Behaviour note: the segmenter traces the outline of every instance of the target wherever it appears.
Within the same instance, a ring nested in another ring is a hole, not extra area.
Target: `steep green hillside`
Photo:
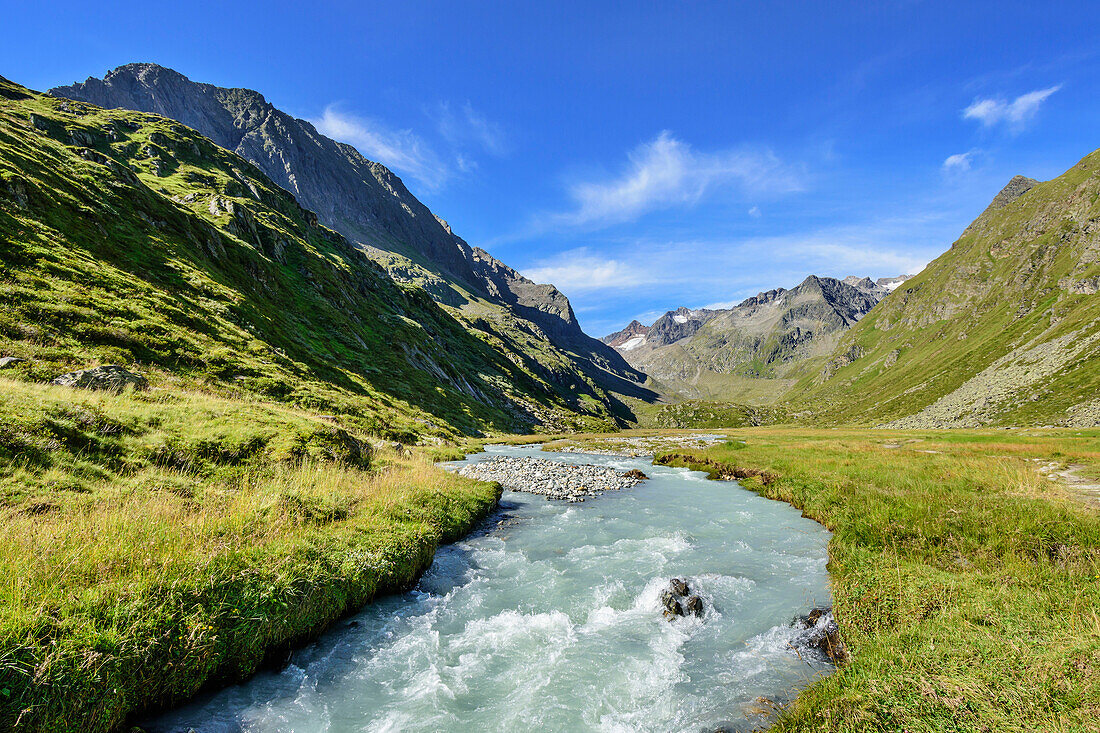
[[[39,95],[0,78],[0,355],[27,358],[4,373],[25,380],[43,380],[96,363],[118,363],[148,372],[154,387],[193,387],[285,403],[339,416],[344,422],[371,433],[411,440],[424,433],[445,436],[489,430],[524,430],[540,425],[605,425],[612,420],[605,403],[549,382],[521,360],[510,361],[492,345],[502,336],[468,330],[417,288],[397,285],[343,237],[317,224],[317,218],[249,163],[180,124],[158,116],[115,110]]]
[[[400,178],[379,162],[367,160],[352,146],[325,137],[308,121],[294,118],[270,104],[258,91],[197,83],[177,72],[154,64],[140,63],[119,67],[100,79],[53,89],[50,94],[101,106],[159,114],[181,122],[252,163],[330,226],[383,266],[395,281],[421,287],[457,319],[506,358],[559,389],[594,401],[628,419],[629,413],[613,392],[646,400],[655,396],[639,384],[645,377],[630,367],[615,351],[583,333],[567,298],[552,285],[532,282],[481,249],[467,244],[408,190]]]
[[[895,427],[963,427],[990,424],[1046,424],[1095,425],[1100,423],[1100,231],[1100,154],[1097,150],[1054,181],[1035,184],[1019,176],[941,257],[893,292],[846,334],[824,369],[801,380],[791,401],[816,418],[850,422],[890,422]]]

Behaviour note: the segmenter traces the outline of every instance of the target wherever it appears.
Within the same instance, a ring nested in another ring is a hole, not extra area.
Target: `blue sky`
[[[0,74],[38,90],[95,76],[124,63],[150,60],[176,69],[196,80],[257,89],[278,106],[394,168],[416,194],[461,235],[537,280],[553,282],[570,297],[585,330],[600,336],[635,318],[648,322],[666,309],[733,302],[774,286],[793,287],[808,274],[889,276],[918,269],[946,249],[1013,174],[1055,177],[1100,144],[1100,13],[1093,2],[981,2],[465,3],[281,3],[7,3]]]

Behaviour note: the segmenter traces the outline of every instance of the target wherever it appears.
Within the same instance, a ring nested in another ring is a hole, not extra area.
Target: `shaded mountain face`
[[[488,334],[470,329],[418,288],[393,282],[384,270],[246,160],[175,121],[157,115],[99,108],[90,104],[40,95],[0,78],[0,263],[4,272],[0,318],[0,354],[27,360],[4,373],[41,381],[97,363],[134,365],[158,383],[254,396],[324,413],[368,432],[408,441],[426,433],[442,437],[545,426],[611,425],[613,416],[601,402],[579,399],[528,364],[508,358]]]
[[[809,413],[829,421],[889,423],[893,427],[972,427],[991,424],[1058,424],[1083,426],[1100,424],[1100,233],[1100,154],[1097,150],[1055,180],[1042,183],[1017,175],[946,252],[892,293],[847,333],[825,366],[817,373],[806,376],[791,397]]]
[[[820,360],[832,351],[841,336],[886,296],[897,277],[876,282],[866,278],[850,277],[843,280],[811,276],[795,288],[771,290],[747,299],[734,308],[717,310],[680,308],[666,313],[647,327],[635,321],[622,331],[605,337],[604,341],[615,347],[631,364],[646,372],[659,382],[684,396],[773,402],[812,359]]]
[[[320,221],[338,231],[378,261],[394,279],[422,287],[438,302],[455,309],[469,326],[484,331],[510,359],[525,362],[565,389],[586,393],[609,405],[617,402],[607,391],[645,398],[653,396],[638,383],[645,379],[613,350],[582,332],[568,301],[554,286],[534,283],[481,250],[468,245],[412,195],[397,176],[380,163],[367,160],[355,148],[322,135],[309,122],[291,117],[268,103],[260,93],[193,82],[178,72],[153,64],[131,64],[114,69],[104,77],[50,90],[51,95],[92,103],[105,108],[121,108],[153,113],[177,120],[251,162],[318,215]]]

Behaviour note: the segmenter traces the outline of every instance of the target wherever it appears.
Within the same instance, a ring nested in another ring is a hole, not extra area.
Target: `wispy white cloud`
[[[559,253],[550,258],[544,259],[523,270],[525,276],[539,283],[552,283],[564,291],[582,291],[633,288],[653,281],[655,275],[647,269],[638,267],[622,260],[592,254],[587,247],[582,247]]]
[[[575,204],[574,210],[552,216],[551,224],[584,227],[597,227],[633,220],[652,210],[693,204],[716,190],[731,187],[754,193],[784,193],[803,189],[802,176],[795,168],[784,163],[771,151],[764,149],[744,149],[720,152],[701,152],[664,130],[654,139],[636,148],[628,154],[627,166],[620,174],[607,180],[575,182],[569,186],[569,193]]]
[[[973,159],[977,151],[971,150],[964,153],[954,154],[947,157],[942,164],[942,170],[946,173],[950,174],[957,173],[961,173],[971,170]]]
[[[439,189],[453,176],[453,169],[419,136],[409,129],[393,129],[374,119],[344,112],[335,105],[326,107],[321,117],[308,120],[322,133],[339,141],[353,145],[368,159],[380,162],[401,174],[412,177],[428,188]]]
[[[862,237],[856,237],[848,242],[836,242],[827,235],[815,235],[804,238],[777,238],[786,245],[777,249],[777,254],[783,258],[815,264],[815,269],[806,274],[825,273],[835,277],[842,277],[848,274],[863,275],[870,272],[890,272],[898,275],[917,273],[926,266],[929,260],[905,250],[880,245],[872,241],[860,241]]]
[[[750,217],[757,218],[761,217],[762,213],[759,206],[752,206],[747,212]]]
[[[626,298],[634,299],[637,293],[664,293],[664,308],[689,307],[728,308],[757,293],[777,287],[792,287],[811,274],[841,278],[850,275],[878,277],[918,273],[942,248],[950,235],[938,230],[944,223],[933,216],[918,215],[866,221],[857,225],[824,228],[775,236],[732,239],[655,240],[635,239],[616,241],[599,251],[586,247],[563,252],[521,268],[525,275],[540,282],[552,282],[581,307],[594,303],[607,304]],[[924,229],[927,236],[913,237]]]
[[[734,300],[724,301],[711,303],[701,306],[702,308],[712,310],[725,310],[730,309],[741,303],[745,299]]]
[[[500,156],[507,154],[510,144],[501,126],[474,109],[471,103],[467,101],[455,110],[449,101],[440,103],[437,118],[438,131],[448,142],[455,146],[475,145],[491,155]]]
[[[1019,96],[1011,101],[1000,98],[979,98],[963,110],[963,118],[979,120],[983,126],[990,127],[1004,122],[1014,129],[1021,129],[1034,117],[1042,103],[1053,94],[1062,88],[1062,84],[1032,91]]]

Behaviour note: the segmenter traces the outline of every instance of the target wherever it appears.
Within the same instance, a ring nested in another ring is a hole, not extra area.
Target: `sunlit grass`
[[[835,532],[828,551],[835,607],[853,659],[836,673],[810,687],[779,720],[778,730],[881,731],[1095,731],[1100,710],[1100,511],[1039,474],[1030,458],[1100,464],[1100,433],[1094,430],[904,432],[762,428],[731,432],[746,443],[729,442],[702,450],[679,450],[661,460],[720,473],[724,465],[765,470],[777,478],[766,485],[751,477],[742,484],[766,496],[790,502]]]
[[[0,405],[5,420],[0,449],[0,730],[112,730],[135,711],[185,700],[205,684],[234,681],[383,592],[402,588],[429,565],[438,543],[459,537],[494,506],[500,489],[441,471],[427,458],[375,447],[310,415],[262,403],[236,402],[194,392],[170,396],[91,393],[6,381]]]

